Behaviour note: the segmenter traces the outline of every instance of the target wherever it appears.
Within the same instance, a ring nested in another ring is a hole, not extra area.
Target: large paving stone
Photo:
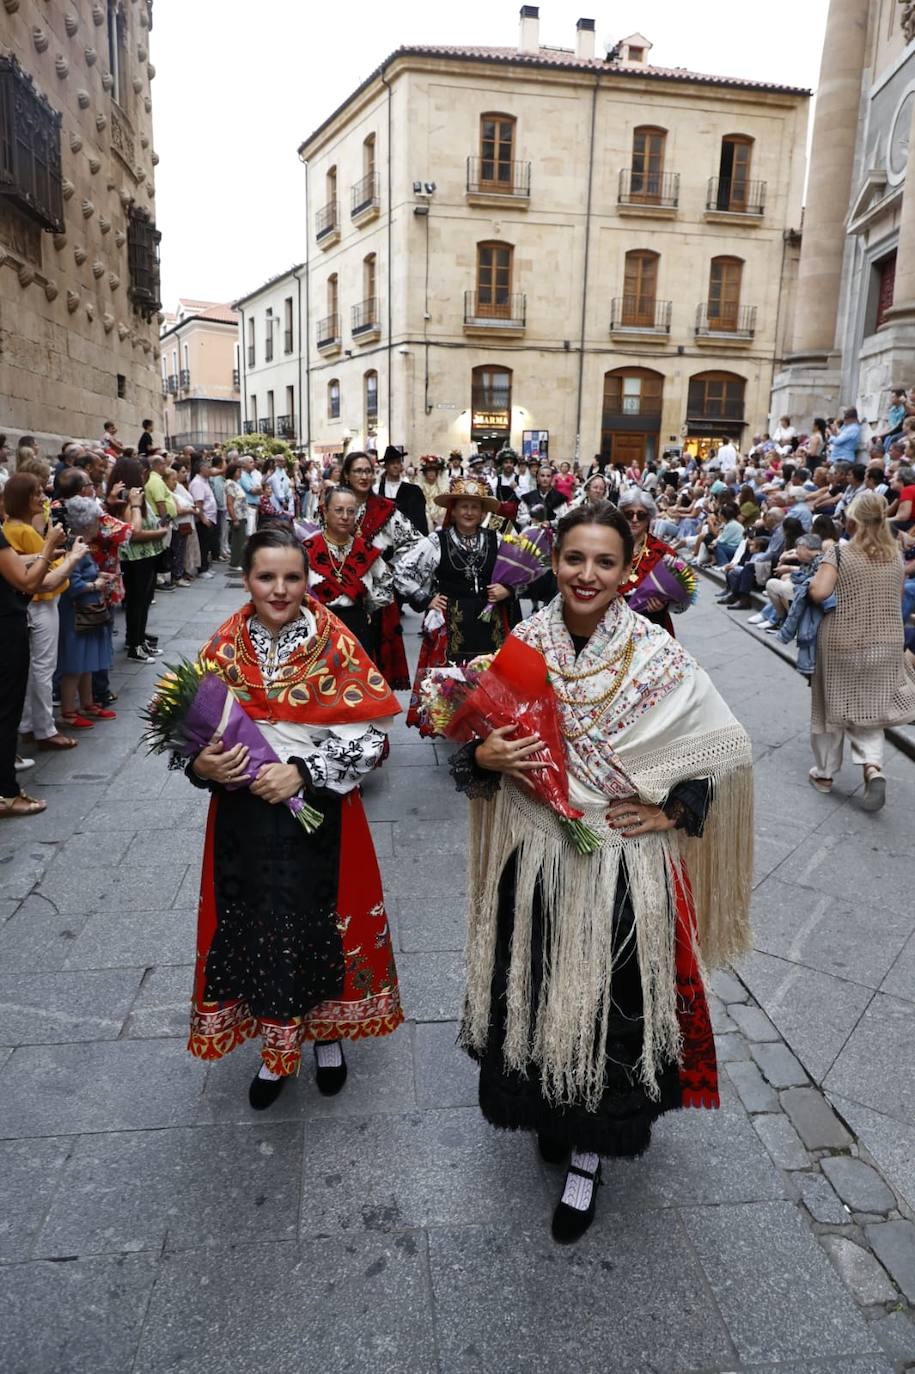
[[[634,1217],[613,1212],[602,1197],[593,1227],[576,1247],[558,1248],[549,1235],[549,1216],[529,1231],[510,1233],[502,1226],[433,1229],[430,1235],[430,1255],[441,1368],[451,1374],[528,1370],[549,1374],[572,1370],[587,1374],[644,1374],[732,1368],[732,1344],[706,1287],[696,1280],[695,1259],[677,1213],[648,1212]]]
[[[820,1173],[797,1172],[793,1176],[793,1180],[797,1186],[804,1204],[814,1220],[822,1225],[847,1225],[851,1220],[850,1214],[841,1201],[826,1178]]]
[[[156,1258],[147,1254],[74,1260],[66,1263],[34,1262],[0,1268],[0,1329],[2,1333],[4,1374],[122,1374],[131,1370],[157,1269]]]
[[[768,1082],[774,1087],[780,1089],[805,1086],[809,1081],[803,1067],[787,1047],[781,1043],[750,1043],[751,1055],[761,1069]]]
[[[828,892],[814,896],[806,889],[800,889],[791,881],[781,881],[781,875],[769,878],[754,892],[753,905],[754,947],[758,950],[875,989],[889,972],[915,926],[915,918],[910,911],[901,914],[880,902],[844,902]]]
[[[915,934],[909,940],[889,970],[880,988],[884,992],[910,1001],[915,1002]]]
[[[430,900],[443,893],[453,900],[466,898],[466,864],[456,857],[444,859],[425,846],[413,846],[407,854],[398,848],[394,858],[380,860],[384,890],[399,899]]]
[[[881,1174],[911,1209],[915,1211],[915,1127],[891,1118],[838,1095],[829,1094],[830,1098],[857,1138],[874,1159]]]
[[[871,1328],[880,1341],[882,1348],[894,1359],[911,1361],[915,1360],[915,1323],[909,1313],[898,1309],[872,1321]]]
[[[385,1374],[437,1374],[425,1238],[409,1232],[388,1238],[377,1235],[318,1240],[298,1246],[286,1243],[164,1256],[144,1328],[134,1374],[206,1368],[212,1374],[236,1374],[245,1369],[271,1374],[351,1374],[355,1370],[376,1370]]]
[[[866,1238],[877,1256],[910,1304],[915,1304],[915,1224],[908,1220],[899,1220],[867,1225],[865,1229]]]
[[[365,791],[364,798],[367,813],[371,821],[398,821],[409,827],[418,840],[417,849],[423,852],[430,864],[437,863],[441,872],[440,861],[421,840],[429,831],[430,826],[445,828],[466,813],[467,801],[455,790],[447,770],[436,768],[428,772],[410,767],[402,768],[386,765],[383,771],[385,785]]]
[[[915,1055],[911,1052],[915,1039],[915,1004],[879,993],[874,997],[825,1080],[828,1090],[855,1100],[915,1126]]]
[[[481,1225],[497,1214],[506,1226],[547,1224],[553,1204],[539,1162],[533,1138],[525,1133],[495,1132],[475,1108],[310,1122],[305,1134],[301,1221],[302,1235],[400,1231],[433,1225]]]
[[[329,1117],[340,1118],[412,1110],[416,1105],[413,1059],[408,1027],[402,1026],[393,1035],[346,1044],[348,1072],[345,1088],[335,1097],[323,1097],[314,1085],[314,1062],[311,1045],[304,1045],[302,1071],[296,1080],[288,1084],[270,1109],[270,1120]],[[195,1119],[201,1123],[222,1122],[250,1122],[259,1118],[248,1104],[248,1087],[260,1063],[258,1044],[253,1041],[218,1062],[209,1065],[204,1093],[197,1105]]]
[[[458,1026],[456,1022],[430,1022],[417,1024],[414,1029],[414,1050],[417,1105],[422,1108],[470,1107],[478,1102],[479,1069],[472,1059],[456,1044]]]
[[[186,870],[184,864],[172,868],[167,861],[157,864],[132,860],[114,869],[102,866],[80,870],[78,875],[65,867],[49,869],[36,890],[55,904],[59,910],[80,912],[91,911],[117,913],[123,918],[126,912],[172,906]]]
[[[855,910],[872,902],[874,894],[873,877],[877,871],[880,875],[880,904],[904,916],[911,912],[911,858],[907,846],[898,850],[887,849],[881,842],[878,828],[864,829],[868,818],[862,812],[854,843],[836,827],[831,825],[818,833],[818,844],[806,848],[796,863],[791,864],[789,873],[780,872],[779,877],[788,877],[792,883],[819,893],[826,893],[852,904]]]
[[[464,896],[455,897],[436,892],[423,898],[401,897],[390,899],[397,914],[398,937],[400,949],[407,953],[434,950],[462,951],[465,945],[467,921],[467,900]]]
[[[187,1035],[194,978],[194,965],[172,965],[148,969],[124,1025],[123,1034],[128,1038],[179,1037]]]
[[[209,795],[184,780],[187,793],[178,797],[170,796],[167,805],[144,805],[142,816],[144,834],[151,832],[167,831],[171,833],[187,827],[194,827],[199,835],[201,854]],[[106,791],[80,824],[81,832],[106,832],[123,824],[125,805],[124,799],[110,796]]]
[[[841,1198],[852,1210],[867,1213],[887,1213],[895,1208],[896,1200],[893,1193],[876,1171],[861,1159],[848,1156],[824,1157],[821,1163],[821,1168]]]
[[[73,1141],[65,1138],[50,1138],[42,1140],[0,1142],[0,1261],[22,1260],[31,1256],[33,1244],[59,1183]]]
[[[62,969],[73,944],[88,919],[88,915],[61,914],[54,904],[35,893],[16,905],[16,910],[0,929],[0,966],[7,973],[18,971],[29,973]]]
[[[869,1251],[846,1237],[837,1235],[826,1235],[821,1238],[821,1242],[832,1260],[840,1276],[859,1302],[865,1306],[896,1301],[898,1297],[896,1289],[879,1263]]]
[[[452,1021],[458,1018],[462,1008],[464,988],[463,959],[461,953],[450,951],[426,951],[399,955],[397,960],[402,1002],[407,1018],[418,1022],[431,1021]]]
[[[196,910],[178,907],[153,909],[135,904],[133,908],[94,911],[84,923],[76,940],[70,945],[65,963],[66,969],[131,967],[149,967],[170,964],[185,964],[194,956],[196,948]],[[144,894],[144,901],[159,899],[161,892],[151,891]]]
[[[850,1294],[846,1291],[794,1205],[774,1202],[712,1208],[683,1210],[684,1221],[740,1359],[747,1364],[808,1359],[825,1361],[876,1351],[878,1347]]]
[[[302,1146],[301,1126],[293,1122],[268,1122],[262,1119],[249,1125],[203,1127],[86,1135],[76,1142],[36,1246],[35,1255],[47,1258],[76,1254],[187,1249],[238,1242],[294,1239],[297,1229]]]
[[[727,1064],[727,1074],[734,1085],[746,1110],[751,1113],[772,1112],[778,1110],[778,1099],[776,1093],[764,1080],[756,1064],[745,1060],[737,1060]]]
[[[21,837],[18,843],[4,842],[0,852],[0,890],[7,899],[23,899],[30,893],[43,876],[54,858],[56,847],[53,843],[42,843],[30,838],[24,843]]]
[[[783,1169],[795,1170],[804,1168],[810,1163],[810,1159],[801,1141],[789,1119],[780,1113],[770,1115],[759,1115],[753,1118],[754,1127],[776,1165]]]
[[[112,1040],[117,1038],[142,980],[142,969],[120,969],[105,971],[95,971],[0,974],[0,1041],[11,1045],[66,1043],[90,1040]]]
[[[711,986],[716,995],[726,1004],[737,1002],[743,1003],[747,1002],[749,994],[742,982],[728,969],[719,969],[711,976]]]
[[[778,1032],[762,1011],[758,1007],[736,1003],[728,1009],[735,1026],[749,1041],[758,1042],[776,1041],[780,1039]]]
[[[780,1094],[780,1102],[808,1150],[833,1149],[846,1149],[852,1144],[852,1137],[819,1091],[813,1088],[799,1087],[790,1089]]]
[[[754,952],[741,960],[739,969],[757,1000],[815,1081],[822,1082],[872,997],[871,989],[759,952]]]
[[[27,783],[27,790],[47,801],[47,810],[28,819],[29,842],[59,842],[67,839],[83,827],[83,820],[106,795],[104,782],[92,784],[83,782],[77,787],[69,780],[62,783],[53,783],[43,777]],[[0,887],[4,883],[0,877]],[[36,757],[34,752],[29,756]]]
[[[203,1066],[184,1052],[183,1042],[125,1040],[65,1045],[36,1045],[18,1049],[5,1065],[0,1076],[0,1139],[100,1131],[141,1129],[175,1125],[191,1119],[201,1094],[205,1071]]]

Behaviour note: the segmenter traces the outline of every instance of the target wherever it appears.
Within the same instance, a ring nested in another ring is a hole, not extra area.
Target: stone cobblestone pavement
[[[8,823],[0,834],[0,1343],[3,1374],[159,1374],[205,1366],[210,1374],[333,1374],[358,1368],[393,1374],[565,1374],[892,1374],[915,1367],[915,1054],[915,927],[910,858],[915,772],[910,761],[889,751],[890,805],[878,818],[859,811],[850,768],[828,798],[807,786],[806,685],[715,605],[706,584],[701,601],[677,627],[755,738],[758,812],[754,953],[736,970],[715,976],[713,1011],[721,1059],[722,1111],[678,1114],[660,1122],[646,1158],[607,1168],[595,1225],[577,1248],[555,1248],[548,1228],[562,1173],[541,1163],[531,1139],[494,1133],[475,1109],[475,1071],[454,1046],[460,989],[466,817],[444,766],[446,752],[396,725],[390,762],[364,789],[392,918],[408,1024],[388,1040],[350,1049],[350,1079],[340,1098],[320,1098],[309,1068],[264,1116],[249,1111],[245,1089],[257,1062],[253,1046],[206,1067],[183,1052],[205,797],[138,750],[138,716],[156,670],[118,660],[119,717],[66,756],[43,757],[28,782],[50,805],[34,822]],[[167,656],[193,651],[240,596],[222,577],[158,599],[152,618]],[[415,658],[417,619],[407,618],[407,645]]]

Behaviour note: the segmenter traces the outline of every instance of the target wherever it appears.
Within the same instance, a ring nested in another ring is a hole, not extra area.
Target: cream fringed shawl
[[[566,841],[553,813],[504,777],[495,799],[471,801],[470,854],[470,908],[467,953],[467,995],[460,1041],[471,1050],[483,1050],[489,1035],[500,875],[512,854],[516,854],[515,908],[507,994],[504,1058],[508,1069],[538,1069],[548,1101],[596,1106],[603,1089],[613,964],[613,913],[617,881],[628,881],[643,990],[644,1028],[640,1076],[648,1092],[655,1097],[659,1068],[680,1056],[681,1041],[676,1002],[676,923],[674,875],[691,887],[696,907],[699,966],[711,968],[748,950],[752,862],[752,774],[750,740],[700,667],[672,637],[615,600],[577,660],[558,598],[512,632],[543,654],[558,698],[572,798],[603,841],[596,853],[583,857]],[[636,795],[644,802],[662,803],[677,783],[696,778],[710,779],[713,794],[701,839],[676,829],[629,840],[607,825],[605,814],[609,800]],[[543,909],[543,976],[535,1006],[531,986],[532,905],[539,882]]]

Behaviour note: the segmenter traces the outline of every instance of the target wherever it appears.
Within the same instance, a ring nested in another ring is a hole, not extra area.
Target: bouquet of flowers
[[[147,725],[142,738],[151,753],[170,753],[186,760],[219,738],[228,750],[241,743],[249,750],[250,775],[247,780],[225,785],[229,791],[249,786],[264,765],[280,762],[254,721],[245,712],[225,682],[202,662],[182,659],[177,665],[169,665],[156,687],[156,694],[141,714]],[[284,803],[307,832],[315,831],[324,817],[298,797],[292,797]]]
[[[549,683],[545,661],[537,651],[512,635],[495,656],[475,659],[463,669],[451,666],[430,671],[420,689],[421,713],[435,731],[462,742],[486,737],[496,728],[514,724],[521,736],[538,735],[543,746],[530,760],[542,765],[526,775],[525,784],[536,799],[556,813],[567,838],[582,855],[594,852],[600,844],[599,836],[582,821],[583,812],[573,807],[568,800],[568,779],[555,695]]]
[[[660,599],[667,603],[671,603],[678,609],[684,609],[695,601],[698,595],[698,582],[694,570],[680,558],[674,555],[668,555],[656,564],[652,569],[626,598],[631,609],[637,612],[644,611],[647,603],[654,599]]]
[[[511,590],[521,591],[539,578],[549,565],[551,546],[551,535],[548,529],[541,527],[531,527],[523,533],[508,532],[501,534],[491,581],[503,585]],[[498,603],[490,602],[478,618],[484,620],[491,620]]]

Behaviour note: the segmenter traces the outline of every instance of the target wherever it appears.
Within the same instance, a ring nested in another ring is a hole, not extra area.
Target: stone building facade
[[[315,451],[339,451],[348,445],[402,443],[413,453],[537,444],[546,432],[552,458],[597,452],[636,463],[682,443],[702,449],[726,436],[740,441],[766,425],[774,361],[785,352],[782,281],[790,281],[801,214],[808,91],[653,66],[648,38],[634,33],[605,55],[595,54],[594,22],[580,19],[569,51],[541,47],[537,6],[524,5],[518,48],[400,48],[301,144],[310,212],[304,319],[306,391],[303,435]]]
[[[165,443],[171,449],[189,445],[201,448],[224,442],[240,433],[240,375],[237,336],[239,317],[236,311],[226,304],[182,298],[174,315],[166,314],[160,336],[161,358],[161,388],[164,401],[164,423]]]
[[[150,87],[156,71],[148,58],[153,0],[0,0],[0,429],[13,438],[27,431],[53,452],[62,439],[99,436],[104,420],[113,419],[124,434],[138,434],[143,417],[160,421],[162,406],[158,353],[159,276]]]
[[[856,405],[861,419],[874,422],[884,416],[890,388],[915,385],[915,175],[908,177],[915,145],[915,6],[907,0],[830,0],[811,146],[810,170],[796,293],[790,324],[788,353],[774,380],[771,415],[790,414],[798,426],[807,427],[814,416],[833,417],[843,406]]]
[[[298,264],[234,303],[239,315],[238,350],[241,370],[242,428],[245,433],[261,433],[285,439],[298,445],[304,433],[302,419],[305,408],[305,352],[303,348],[304,264]]]

